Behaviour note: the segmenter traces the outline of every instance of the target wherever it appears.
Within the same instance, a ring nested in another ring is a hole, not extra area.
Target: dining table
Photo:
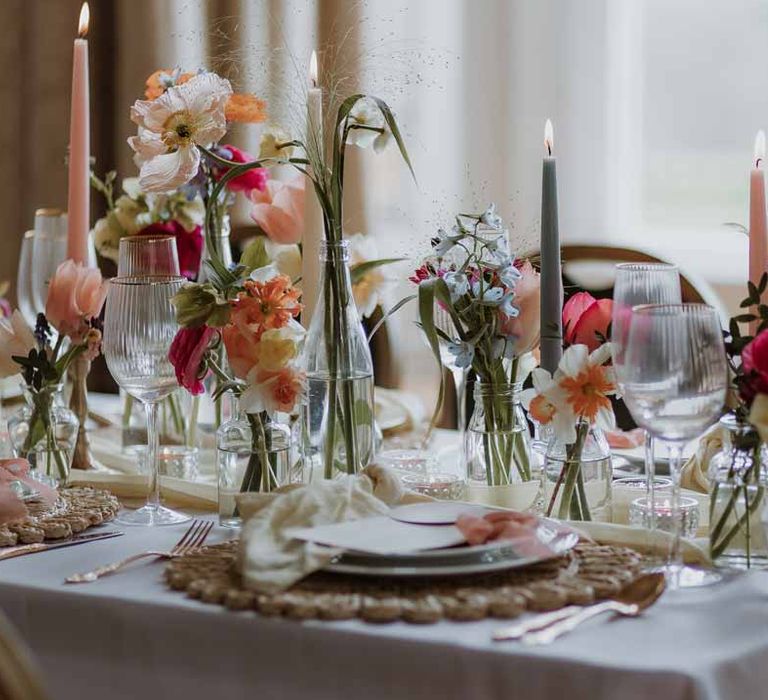
[[[170,549],[185,531],[186,525],[151,528],[108,524],[99,527],[122,530],[122,536],[0,561],[0,606],[32,649],[52,698],[63,700],[179,697],[188,700],[220,698],[342,699],[439,698],[443,700],[579,699],[674,700],[759,699],[768,695],[768,574],[760,572],[739,575],[714,586],[665,592],[659,601],[635,619],[595,619],[548,646],[527,646],[518,641],[494,642],[491,634],[506,622],[493,619],[470,622],[443,621],[433,624],[303,621],[261,616],[253,611],[235,612],[190,598],[165,586],[162,560],[144,560],[121,572],[88,584],[66,584],[65,577],[149,549]],[[234,536],[232,530],[214,526],[207,543],[222,542]]]

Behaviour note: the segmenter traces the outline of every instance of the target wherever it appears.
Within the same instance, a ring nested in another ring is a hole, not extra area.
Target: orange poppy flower
[[[240,94],[236,93],[231,96],[228,101],[225,108],[225,114],[227,121],[245,123],[259,123],[265,121],[266,117],[266,102],[251,94]]]
[[[288,324],[291,319],[300,313],[302,306],[298,301],[301,291],[292,286],[290,278],[285,275],[278,275],[265,282],[247,280],[244,284],[245,291],[239,293],[233,314],[233,322],[250,325],[254,324],[260,326],[264,329],[281,328]]]
[[[610,408],[610,401],[606,395],[615,391],[615,386],[606,375],[604,366],[588,364],[584,369],[575,376],[567,376],[561,379],[559,383],[561,388],[566,392],[566,400],[572,407],[574,412],[578,415],[586,418],[591,422],[595,420],[601,408]]]
[[[159,97],[166,91],[168,86],[161,80],[161,76],[172,76],[175,71],[167,69],[159,69],[150,75],[146,81],[145,96],[147,100],[153,100]],[[175,79],[174,85],[181,85],[194,77],[195,73],[182,73]]]

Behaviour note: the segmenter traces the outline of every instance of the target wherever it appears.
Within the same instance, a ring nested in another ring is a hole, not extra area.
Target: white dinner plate
[[[484,545],[460,547],[395,555],[378,555],[360,552],[347,552],[326,566],[325,571],[362,576],[408,577],[449,576],[490,573],[524,567],[559,556],[575,546],[579,538],[577,533],[550,519],[542,518],[537,531],[538,539],[548,547],[548,552],[531,555],[522,555],[517,551],[513,540],[499,541]]]

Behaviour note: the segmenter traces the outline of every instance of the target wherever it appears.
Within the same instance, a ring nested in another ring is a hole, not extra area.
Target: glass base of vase
[[[723,569],[728,571],[737,570],[735,571],[761,570],[768,569],[768,556],[763,549],[760,554],[753,554],[748,558],[744,552],[735,552],[731,554],[727,553],[717,557],[714,561],[715,566],[719,569]]]
[[[668,588],[672,590],[703,587],[717,584],[722,582],[726,576],[722,573],[711,569],[705,569],[687,566],[673,565],[668,565],[658,569],[665,574]]]
[[[191,516],[185,514],[162,506],[154,506],[146,505],[136,510],[128,511],[123,511],[117,516],[116,521],[125,525],[148,526],[159,526],[180,524],[191,520]]]

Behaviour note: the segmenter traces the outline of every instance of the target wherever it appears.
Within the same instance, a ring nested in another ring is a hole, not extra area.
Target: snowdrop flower
[[[135,159],[140,169],[140,186],[146,192],[166,192],[180,187],[190,181],[199,171],[200,155],[197,145],[208,146],[222,138],[226,132],[225,108],[232,91],[230,82],[210,72],[195,76],[183,84],[170,88],[154,100],[137,100],[131,109],[131,118],[138,126],[138,135],[129,139],[129,144],[135,152]]]
[[[470,367],[474,358],[474,347],[468,342],[457,340],[458,341],[446,343],[447,350],[454,356],[454,363],[457,367],[465,369]]]
[[[442,278],[449,290],[451,302],[455,302],[460,298],[469,292],[469,282],[465,273],[451,271],[444,274]]]
[[[359,99],[350,112],[348,117],[350,124],[368,127],[366,128],[355,128],[349,129],[346,142],[351,145],[355,145],[361,148],[366,148],[373,144],[376,151],[383,150],[387,140],[379,141],[379,148],[376,148],[376,141],[384,134],[370,129],[381,129],[386,132],[384,119],[375,101],[369,98]]]

